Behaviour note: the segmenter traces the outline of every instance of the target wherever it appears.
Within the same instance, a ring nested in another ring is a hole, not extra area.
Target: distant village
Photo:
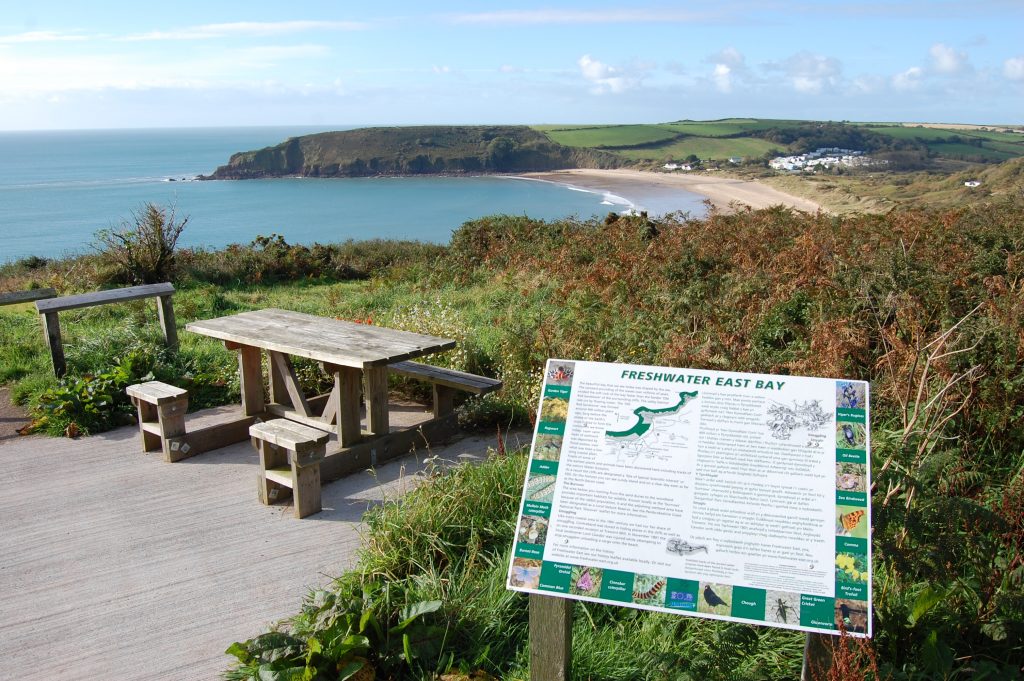
[[[837,166],[847,166],[851,167],[877,165],[887,163],[867,156],[861,151],[835,147],[822,147],[814,151],[799,155],[778,157],[769,161],[769,166],[775,170],[800,171],[821,167],[826,169]]]
[[[860,166],[884,165],[888,161],[875,159],[866,155],[863,151],[834,147],[823,147],[804,154],[777,157],[767,162],[770,168],[781,171],[799,171],[812,170],[819,168],[827,169],[839,166],[855,167]],[[698,169],[699,163],[681,163],[669,162],[662,166],[664,170],[673,171],[677,170],[688,171]],[[728,162],[735,165],[742,163],[744,159],[740,157],[729,157]]]

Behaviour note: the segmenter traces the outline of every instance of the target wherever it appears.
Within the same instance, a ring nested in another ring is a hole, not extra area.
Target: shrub
[[[123,221],[119,227],[102,230],[96,233],[97,247],[110,271],[110,280],[117,283],[150,284],[173,280],[176,270],[176,248],[177,242],[188,221],[188,216],[178,221],[173,207],[165,208],[147,202],[137,211],[131,212],[131,219]]]

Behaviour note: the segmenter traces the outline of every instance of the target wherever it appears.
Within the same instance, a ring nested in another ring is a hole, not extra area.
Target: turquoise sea
[[[0,132],[0,264],[31,255],[53,257],[88,251],[96,230],[117,226],[146,201],[175,206],[178,216],[189,216],[189,223],[182,236],[181,245],[218,247],[233,243],[250,243],[257,235],[282,234],[289,243],[335,242],[350,239],[391,238],[447,243],[453,230],[465,221],[485,215],[503,213],[551,219],[572,215],[587,218],[614,210],[643,209],[655,214],[678,210],[702,213],[701,197],[680,199],[677,191],[671,202],[656,194],[626,197],[564,185],[509,177],[425,177],[330,179],[292,178],[238,181],[194,181],[226,162],[232,153],[276,144],[291,136],[320,131],[324,128],[273,127],[265,128]]]

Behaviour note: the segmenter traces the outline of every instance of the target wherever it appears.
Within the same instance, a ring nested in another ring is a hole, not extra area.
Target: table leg
[[[367,426],[370,433],[376,436],[388,435],[389,431],[388,402],[388,376],[386,366],[370,367],[364,370],[366,385],[366,391],[365,398],[366,402]]]
[[[239,367],[240,387],[243,412],[247,416],[259,414],[265,411],[265,401],[262,374],[262,354],[260,348],[242,345],[238,347],[239,355]]]
[[[285,384],[285,379],[279,368],[271,359],[271,351],[267,349],[266,353],[269,370],[269,392],[270,402],[283,405],[291,404]]]
[[[334,409],[337,416],[337,431],[340,444],[344,447],[356,443],[361,437],[360,393],[362,380],[362,371],[358,369],[349,367],[337,367],[334,373],[335,379],[335,387],[331,395],[331,400],[337,400],[334,406],[327,409]]]

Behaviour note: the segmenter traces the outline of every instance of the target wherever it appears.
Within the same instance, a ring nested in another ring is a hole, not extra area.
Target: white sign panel
[[[871,636],[870,447],[869,384],[859,381],[559,360],[548,361],[508,580],[510,589],[647,609],[816,632]]]

